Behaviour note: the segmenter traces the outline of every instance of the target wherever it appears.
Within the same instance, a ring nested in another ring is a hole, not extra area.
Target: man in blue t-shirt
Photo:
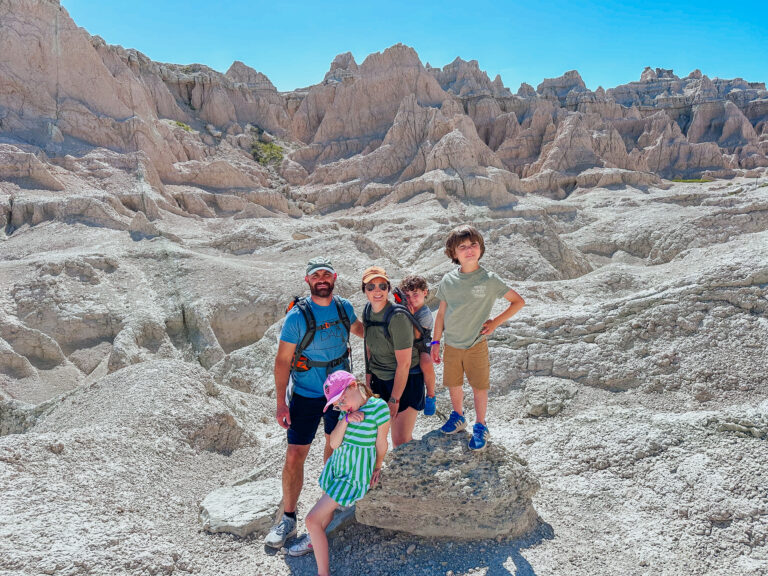
[[[296,507],[303,483],[304,464],[321,419],[324,420],[325,441],[324,460],[333,452],[328,439],[336,424],[338,416],[332,411],[324,412],[326,401],[323,386],[328,373],[342,369],[349,369],[345,362],[333,362],[346,356],[348,335],[333,296],[336,274],[330,261],[322,256],[310,260],[307,266],[305,280],[309,286],[311,297],[307,300],[309,311],[314,317],[316,330],[312,343],[300,354],[307,359],[292,367],[297,346],[307,332],[307,323],[299,306],[294,306],[287,315],[281,333],[274,369],[277,404],[276,417],[279,424],[287,430],[288,445],[282,476],[284,514],[279,523],[273,527],[265,539],[265,545],[280,549],[287,539],[296,533]],[[363,325],[357,318],[349,301],[338,298],[351,324],[349,332],[363,338]],[[290,379],[292,383],[292,393],[290,399],[285,398]],[[328,366],[311,366],[320,363]]]

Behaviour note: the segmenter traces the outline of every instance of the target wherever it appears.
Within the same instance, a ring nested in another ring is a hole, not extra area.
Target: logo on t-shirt
[[[341,323],[342,322],[338,321],[328,322],[318,325],[315,340],[318,345],[315,346],[316,349],[327,349],[337,347],[344,344],[344,334]]]
[[[472,287],[471,292],[473,298],[477,298],[482,299],[486,297],[487,290],[485,284],[480,284],[482,285],[477,285]]]

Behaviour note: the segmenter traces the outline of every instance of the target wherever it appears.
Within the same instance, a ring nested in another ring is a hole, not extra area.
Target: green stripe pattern
[[[319,480],[320,487],[338,504],[348,506],[360,499],[367,493],[376,461],[376,441],[379,427],[390,419],[388,406],[382,399],[371,397],[360,409],[364,414],[364,420],[358,423],[349,421],[342,444],[334,451],[325,466]],[[342,412],[339,419],[343,419],[347,413]]]

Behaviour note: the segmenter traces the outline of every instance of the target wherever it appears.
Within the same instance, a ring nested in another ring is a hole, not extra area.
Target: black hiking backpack
[[[367,338],[367,328],[370,326],[382,326],[387,339],[391,341],[391,336],[389,330],[389,325],[395,314],[404,314],[415,328],[419,331],[420,335],[418,338],[414,338],[413,347],[420,353],[429,353],[429,344],[431,340],[431,329],[423,327],[406,306],[395,301],[388,309],[382,321],[371,321],[371,307],[370,303],[366,303],[363,313],[363,324],[366,331],[365,335]],[[404,300],[398,289],[393,291],[396,300],[400,301]],[[366,354],[366,370],[368,365],[367,352]]]
[[[304,355],[304,351],[312,342],[317,331],[318,326],[307,297],[300,297],[296,296],[286,309],[286,313],[296,306],[304,318],[307,330],[296,348],[291,366],[291,372],[304,372],[314,367],[326,368],[328,374],[331,369],[343,364],[348,363],[351,372],[351,351],[349,343],[350,328],[351,324],[349,318],[339,297],[333,295],[333,301],[336,305],[338,316],[338,321],[327,323],[328,327],[340,321],[346,331],[346,350],[344,354],[334,360],[326,361],[319,361],[313,360]]]

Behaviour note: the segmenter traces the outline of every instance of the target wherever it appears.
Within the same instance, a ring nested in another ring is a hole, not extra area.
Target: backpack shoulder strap
[[[363,312],[363,318],[362,320],[365,328],[369,326],[373,325],[370,318],[371,318],[372,311],[370,302],[365,304]]]
[[[364,307],[362,320],[364,328],[363,339],[363,352],[365,363],[365,373],[370,375],[370,362],[368,349],[367,344],[367,329],[370,324],[370,320],[371,308],[370,302],[367,302]]]
[[[308,302],[307,301],[306,296],[297,300],[295,305],[302,315],[305,321],[307,330],[296,348],[295,357],[298,358],[302,353],[311,343],[315,335],[317,327],[314,315]]]
[[[339,297],[334,295],[333,300],[336,305],[339,319],[343,325],[346,330],[346,337],[347,341],[349,340],[351,325],[350,319],[349,318],[344,307],[343,303]]]
[[[423,340],[425,335],[428,331],[421,324],[410,311],[407,307],[400,304],[394,303],[390,308],[385,316],[386,329],[387,337],[390,338],[388,328],[392,318],[396,314],[402,314],[406,316],[414,327],[419,331],[420,336],[414,342]]]
[[[404,314],[411,322],[417,328],[421,329],[421,325],[406,306],[397,303],[393,303],[385,316],[385,320],[388,325],[395,313],[396,314]]]

